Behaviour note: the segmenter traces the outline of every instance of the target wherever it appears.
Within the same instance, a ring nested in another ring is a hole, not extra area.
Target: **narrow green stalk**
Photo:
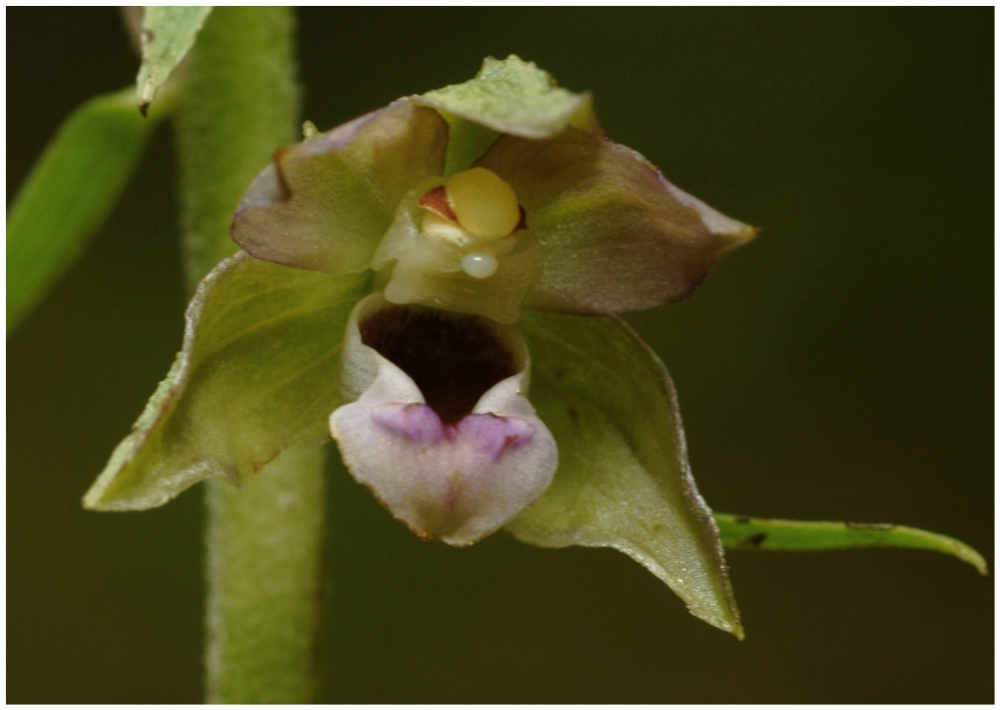
[[[312,700],[315,688],[315,637],[317,624],[323,525],[323,452],[317,449],[288,450],[260,473],[249,487],[240,491],[221,481],[208,482],[206,692],[210,702],[243,703],[292,703]],[[216,263],[236,251],[229,237],[230,220],[244,190],[280,146],[294,142],[298,103],[294,57],[294,18],[290,9],[219,7],[208,17],[191,53],[177,120],[181,178],[181,203],[185,275],[189,292]]]
[[[276,149],[295,141],[299,92],[295,81],[294,18],[289,8],[247,8],[219,7],[208,17],[188,58],[187,73],[179,107],[178,137],[181,171],[181,194],[183,241],[187,286],[192,294],[199,280],[221,260],[237,250],[229,235],[229,227],[238,201],[253,178],[269,163]]]
[[[316,447],[288,449],[257,476],[251,485],[241,491],[224,482],[208,482],[208,507],[207,562],[209,586],[206,658],[209,702],[285,704],[311,701],[315,693],[315,633],[318,625],[323,531],[323,478],[324,450]]]
[[[721,513],[714,513],[723,544],[728,548],[776,551],[813,551],[877,547],[891,547],[930,550],[952,555],[972,565],[983,575],[989,572],[983,557],[975,550],[961,541],[943,535],[901,525],[885,524],[765,519]]]

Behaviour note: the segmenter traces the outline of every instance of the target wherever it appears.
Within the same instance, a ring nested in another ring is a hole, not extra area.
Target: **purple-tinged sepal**
[[[555,473],[558,456],[555,441],[526,398],[530,364],[525,342],[515,330],[478,316],[456,314],[428,308],[391,304],[377,293],[360,302],[349,320],[342,361],[342,387],[345,400],[356,400],[337,409],[330,418],[330,429],[353,476],[371,489],[392,513],[423,538],[438,538],[451,545],[468,545],[499,529],[543,494]]]
[[[379,241],[394,218],[396,207],[413,186],[442,173],[448,134],[447,125],[437,112],[404,99],[329,131],[278,151],[272,164],[259,174],[243,197],[232,222],[232,238],[246,251],[257,258],[289,266],[337,274],[362,272],[368,268]]]
[[[498,138],[475,165],[488,169],[513,186],[543,253],[542,277],[524,303],[525,308],[575,314],[598,315],[640,310],[684,299],[700,285],[720,256],[755,237],[757,230],[728,217],[675,186],[638,153],[599,135],[570,127],[551,139],[530,141],[507,135]]]
[[[607,140],[595,120],[589,94],[562,90],[545,71],[512,55],[503,61],[488,59],[474,80],[404,99],[325,133],[310,132],[305,141],[281,150],[247,190],[233,220],[232,237],[251,255],[274,263],[335,274],[378,272],[377,286],[391,303],[423,305],[515,324],[523,308],[575,314],[602,315],[645,309],[685,298],[705,279],[718,257],[755,237],[756,229],[727,217],[667,181],[659,171],[635,151]]]

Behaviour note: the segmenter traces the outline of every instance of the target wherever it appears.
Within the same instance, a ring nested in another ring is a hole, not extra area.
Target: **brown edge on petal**
[[[475,544],[478,540],[473,540],[462,544],[458,544],[446,542],[442,539],[442,533],[434,533],[419,529],[413,526],[404,519],[396,514],[390,505],[383,500],[372,485],[366,482],[361,482],[361,485],[367,489],[375,499],[394,519],[402,524],[424,542],[444,542],[452,547],[464,548],[469,547]]]
[[[273,162],[279,188],[281,192],[281,201],[286,202],[292,198],[292,192],[285,175],[282,164],[282,160],[291,150],[292,146],[286,146],[275,150],[273,158]]]
[[[384,108],[366,114],[336,128],[322,133],[315,137],[303,140],[277,149],[274,153],[271,162],[254,179],[241,198],[234,215],[234,223],[241,213],[249,209],[268,207],[291,200],[293,194],[284,172],[283,163],[288,159],[298,155],[303,158],[311,158],[345,149],[366,125],[387,110],[399,103],[398,101]],[[269,166],[274,169],[276,188],[282,194],[265,197],[254,193],[254,187]]]
[[[323,253],[315,243],[298,243],[293,234],[289,234],[290,249],[272,248],[268,242],[274,235],[256,233],[251,226],[244,233],[244,224],[253,223],[248,213],[280,206],[299,199],[299,190],[294,167],[301,162],[347,149],[369,125],[381,117],[397,123],[402,120],[407,131],[413,128],[413,114],[417,112],[435,117],[444,133],[435,135],[435,151],[439,138],[441,142],[440,160],[443,165],[448,125],[439,113],[428,107],[424,107],[407,98],[402,98],[385,107],[369,113],[331,130],[274,151],[272,160],[254,179],[244,193],[230,222],[229,233],[235,243],[256,258],[294,268],[332,273],[351,273],[369,268],[370,260],[355,259],[347,266]],[[437,174],[441,172],[441,165],[427,167],[430,172]],[[435,210],[439,212],[444,208],[438,203]],[[445,199],[442,203],[450,209]]]
[[[256,209],[266,209],[276,205],[289,202],[292,198],[292,191],[285,176],[281,163],[284,157],[293,150],[294,146],[280,147],[274,152],[271,163],[260,172],[244,193],[229,223],[229,231],[230,237],[236,245],[253,255],[235,235],[241,221],[245,219],[244,213]],[[271,168],[271,180],[261,180]]]
[[[642,288],[626,288],[628,275],[611,280],[612,269],[595,267],[591,276],[593,284],[601,288],[581,289],[571,287],[569,279],[553,280],[551,274],[559,271],[558,259],[546,260],[547,264],[556,268],[546,272],[524,301],[523,308],[574,315],[599,316],[643,310],[685,300],[693,295],[707,278],[718,259],[730,251],[752,240],[761,230],[729,217],[670,182],[659,169],[639,152],[615,142],[602,132],[589,132],[571,125],[566,130],[564,138],[580,143],[579,151],[607,152],[606,158],[624,183],[606,188],[613,199],[625,201],[644,209],[643,202],[649,200],[654,212],[650,214],[658,220],[663,216],[660,201],[674,203],[667,212],[668,221],[679,219],[684,223],[686,239],[669,238],[661,246],[652,238],[645,239],[650,253],[643,255],[647,268],[643,272],[647,277],[655,271],[664,272],[644,283]],[[515,166],[532,168],[530,159],[516,153],[509,154],[512,138],[502,135],[476,163],[480,167],[509,171]],[[539,197],[526,192],[528,206],[537,211],[547,229],[538,237],[548,239],[551,229],[544,206],[538,203]],[[618,296],[606,298],[599,293],[603,290],[618,291]],[[524,185],[512,180],[514,190],[525,189]],[[569,182],[574,173],[567,170],[565,180]],[[629,236],[627,230],[620,230],[625,242]],[[661,228],[656,228],[663,236],[671,236]],[[547,256],[565,247],[547,251]],[[517,229],[529,226],[522,221]],[[631,195],[630,187],[639,195]],[[622,243],[614,247],[622,251]]]
[[[527,229],[526,213],[523,207],[519,206],[519,213],[520,217],[518,223],[513,231],[515,232]]]

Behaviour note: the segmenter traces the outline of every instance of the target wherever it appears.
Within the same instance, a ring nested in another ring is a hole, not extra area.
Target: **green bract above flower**
[[[189,308],[185,345],[170,373],[84,500],[87,507],[106,510],[142,509],[161,504],[201,479],[217,476],[243,486],[280,452],[293,445],[335,438],[352,476],[370,487],[391,512],[420,535],[463,546],[504,526],[522,541],[549,547],[578,545],[614,547],[635,558],[672,587],[698,617],[741,636],[715,523],[691,479],[673,387],[658,358],[614,314],[683,299],[704,279],[716,259],[756,233],[673,186],[639,154],[606,140],[592,115],[590,96],[559,89],[544,71],[513,56],[503,61],[489,60],[471,82],[408,98],[279,152],[250,187],[235,214],[231,235],[245,251],[223,262],[206,278]]]

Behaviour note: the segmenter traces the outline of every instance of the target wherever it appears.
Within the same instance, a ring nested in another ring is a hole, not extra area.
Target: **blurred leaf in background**
[[[113,208],[140,158],[150,135],[164,113],[157,111],[146,119],[136,110],[134,89],[130,88],[90,99],[71,114],[59,128],[18,193],[7,213],[7,334],[11,333],[77,258]]]

